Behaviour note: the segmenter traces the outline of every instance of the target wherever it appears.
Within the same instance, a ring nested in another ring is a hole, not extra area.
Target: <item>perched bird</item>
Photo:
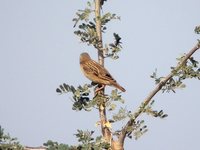
[[[120,86],[107,70],[101,65],[95,61],[91,59],[91,58],[88,53],[82,53],[80,56],[80,66],[81,70],[87,78],[91,80],[92,82],[97,83],[102,85],[101,89],[105,87],[106,85],[113,86],[119,89],[124,92],[127,91],[122,87]]]

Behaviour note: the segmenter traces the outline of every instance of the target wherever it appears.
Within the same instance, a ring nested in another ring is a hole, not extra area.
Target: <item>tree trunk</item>
[[[112,150],[124,150],[123,145],[123,143],[121,142],[112,140],[111,147]]]
[[[101,23],[101,19],[100,21],[101,15],[100,10],[101,6],[100,1],[102,0],[95,0],[95,11],[96,25],[96,29],[98,40],[97,48],[98,52],[98,59],[99,65],[100,63],[103,67],[104,65],[104,60],[102,48],[103,48],[102,38]],[[110,142],[111,140],[111,134],[110,130],[106,127],[105,128],[106,121],[107,123],[106,113],[105,102],[101,102],[103,103],[99,105],[99,113],[101,125],[102,134],[104,138],[105,138],[107,142]],[[104,89],[99,92],[103,95],[104,95]]]

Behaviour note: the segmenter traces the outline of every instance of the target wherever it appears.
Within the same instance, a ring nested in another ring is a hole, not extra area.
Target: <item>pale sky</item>
[[[98,119],[98,111],[86,112],[76,112],[72,110],[72,102],[70,98],[71,94],[59,96],[54,90],[62,83],[78,86],[79,84],[90,83],[90,81],[83,76],[79,68],[79,56],[81,52],[85,51],[89,53],[93,59],[97,58],[96,51],[93,47],[89,47],[84,44],[80,43],[79,39],[73,34],[74,30],[72,20],[75,14],[78,9],[84,9],[87,1],[79,0],[0,0],[0,66],[1,70],[0,81],[0,125],[13,137],[17,137],[21,144],[31,146],[39,146],[50,139],[60,143],[73,144],[78,144],[74,135],[77,129],[90,130],[95,130],[98,135],[100,129],[94,126]],[[195,26],[200,24],[199,0],[170,0],[166,1],[154,0],[149,1],[119,0],[109,0],[105,5],[103,12],[111,11],[122,17],[120,21],[114,21],[108,25],[108,32],[104,35],[104,39],[109,42],[113,40],[112,33],[116,32],[122,37],[123,49],[118,60],[114,61],[110,59],[106,60],[105,64],[110,72],[127,91],[123,93],[123,97],[126,101],[125,107],[130,110],[135,110],[146,96],[154,87],[154,81],[149,77],[157,67],[160,76],[166,76],[170,71],[170,66],[176,65],[176,58],[189,51],[196,43],[199,36],[195,35],[193,30]],[[200,132],[198,128],[200,125],[199,110],[200,102],[200,84],[199,80],[186,80],[187,88],[182,90],[177,90],[176,94],[170,93],[163,94],[159,93],[155,98],[155,109],[162,109],[170,116],[162,120],[148,116],[143,117],[146,121],[149,131],[137,141],[127,139],[125,142],[125,149],[129,150],[134,149],[144,150],[149,149],[160,150],[178,150],[199,149]],[[200,52],[198,52],[193,56],[200,61]],[[108,91],[112,89],[110,86]],[[125,120],[122,124],[126,124]],[[119,124],[118,128],[122,128]]]

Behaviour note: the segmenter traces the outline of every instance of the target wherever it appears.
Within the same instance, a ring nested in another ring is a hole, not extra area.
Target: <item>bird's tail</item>
[[[113,83],[113,86],[117,88],[123,92],[127,91],[121,86],[117,83],[115,83],[117,82]]]

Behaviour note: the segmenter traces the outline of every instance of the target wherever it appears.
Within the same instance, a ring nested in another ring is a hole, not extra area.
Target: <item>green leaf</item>
[[[195,31],[196,34],[200,34],[200,26],[196,26],[194,31]]]
[[[110,111],[115,110],[116,106],[116,104],[111,104],[109,110]]]
[[[63,92],[58,88],[57,87],[56,92],[61,94]]]
[[[179,88],[185,88],[187,86],[184,84],[180,84]]]

